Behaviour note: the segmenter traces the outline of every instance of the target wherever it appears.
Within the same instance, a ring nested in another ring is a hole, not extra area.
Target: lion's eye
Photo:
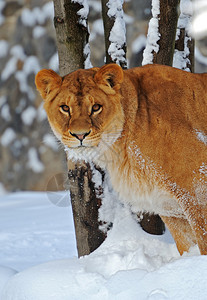
[[[102,105],[98,104],[94,104],[92,107],[92,113],[95,112],[100,112],[102,109]]]
[[[69,113],[70,109],[69,106],[65,105],[61,105],[60,107],[63,112],[65,112]]]

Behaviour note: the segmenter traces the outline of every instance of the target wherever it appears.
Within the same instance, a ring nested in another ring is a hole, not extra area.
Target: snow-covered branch
[[[173,66],[187,71],[191,71],[190,68],[191,63],[190,59],[190,55],[191,51],[190,50],[190,46],[192,39],[192,37],[188,35],[190,29],[192,16],[193,12],[192,4],[191,0],[181,0],[180,3],[180,16],[179,16],[177,29],[176,40],[177,41],[182,38],[182,48],[176,49],[175,50],[173,62]]]
[[[149,25],[147,37],[147,42],[146,47],[143,54],[143,60],[142,65],[148,64],[152,64],[153,62],[153,53],[157,53],[159,50],[159,46],[157,42],[160,40],[159,25],[158,19],[160,14],[160,1],[158,0],[152,0],[152,17],[149,23]]]

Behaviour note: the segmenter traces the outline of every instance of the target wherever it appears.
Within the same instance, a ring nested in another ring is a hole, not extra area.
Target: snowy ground
[[[66,207],[60,207],[51,203],[51,195],[44,193],[17,193],[0,197],[0,266],[0,300],[7,300],[90,300],[114,300],[175,299],[207,300],[206,282],[207,274],[207,257],[198,255],[198,249],[192,249],[191,255],[179,256],[169,232],[159,238],[143,232],[126,208],[118,205],[116,209],[116,216],[113,228],[109,233],[105,242],[93,253],[80,259],[77,258],[72,218],[70,205]],[[20,273],[15,274],[15,270]]]

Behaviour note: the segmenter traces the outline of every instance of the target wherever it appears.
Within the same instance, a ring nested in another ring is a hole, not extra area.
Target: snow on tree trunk
[[[143,54],[143,65],[155,63],[167,65],[172,65],[175,43],[176,30],[177,26],[178,12],[178,8],[179,0],[152,0],[152,18],[149,23],[146,47]]]
[[[194,70],[194,41],[193,39],[188,33],[190,30],[192,15],[193,13],[193,9],[191,0],[181,0],[180,3],[180,15],[178,21],[176,40],[174,56],[173,62],[173,66],[186,71],[190,71],[193,72]]]
[[[102,0],[102,13],[104,25],[105,42],[106,52],[106,63],[115,63],[119,64],[123,68],[127,68],[126,53],[126,31],[125,22],[123,16],[123,0]]]

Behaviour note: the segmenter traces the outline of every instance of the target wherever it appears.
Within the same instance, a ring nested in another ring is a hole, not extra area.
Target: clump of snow
[[[1,117],[6,121],[10,121],[11,119],[10,108],[8,104],[4,104],[1,109]]]
[[[46,29],[42,26],[35,26],[33,30],[33,38],[36,39],[37,39],[45,35],[46,33]]]
[[[90,47],[89,43],[87,43],[84,48],[84,58],[85,56],[84,67],[86,69],[88,69],[93,67],[90,60]]]
[[[108,47],[108,52],[111,57],[113,61],[120,65],[127,65],[126,57],[125,59],[126,54],[123,48],[126,44],[126,29],[123,14],[123,10],[122,8],[123,4],[123,0],[109,0],[107,4],[108,8],[109,8],[108,12],[108,16],[115,19],[114,24],[112,28],[110,33],[109,40],[111,42],[109,48]]]
[[[193,8],[193,16],[192,23],[190,29],[190,33],[193,37],[197,39],[201,39],[207,36],[207,21],[206,23],[207,15],[207,5],[206,0],[197,0],[192,2]]]
[[[32,171],[36,173],[40,173],[44,171],[45,168],[43,164],[40,160],[38,156],[37,150],[33,147],[29,149],[28,154],[28,158],[27,167],[31,169]]]
[[[203,164],[200,166],[199,172],[202,174],[207,175],[207,165],[205,163],[201,163]],[[205,190],[206,190],[206,189],[205,188]]]
[[[9,53],[11,57],[6,64],[1,74],[1,77],[2,81],[6,81],[9,77],[15,74],[15,78],[18,80],[21,92],[26,92],[28,96],[29,99],[32,100],[35,98],[35,94],[32,88],[29,86],[27,76],[32,73],[36,74],[40,69],[39,59],[35,56],[26,56],[24,52],[24,50],[21,45],[16,45],[11,48]],[[22,61],[23,65],[21,70],[17,70],[17,65],[18,61]]]
[[[2,58],[8,54],[9,45],[7,41],[5,40],[0,40],[0,50],[1,48],[0,54],[0,58]]]
[[[7,128],[3,133],[1,137],[1,142],[2,146],[6,147],[14,141],[16,137],[16,135],[15,131],[11,128]]]
[[[47,19],[53,19],[54,15],[54,9],[53,2],[51,1],[41,6],[43,7],[36,7],[31,10],[28,8],[24,8],[21,15],[21,20],[24,25],[24,26],[33,27],[36,25],[42,25],[45,23]]]
[[[17,68],[17,63],[18,59],[16,57],[12,57],[7,61],[6,65],[1,74],[1,77],[2,81],[6,81],[10,76],[14,74]]]
[[[34,120],[36,117],[37,113],[36,109],[32,106],[27,107],[23,112],[22,111],[21,118],[22,120],[25,125],[30,126],[31,126],[34,121]]]
[[[53,134],[45,134],[43,138],[43,140],[44,144],[48,146],[55,151],[59,150],[58,149],[58,146],[57,141]]]
[[[176,35],[176,39],[179,39],[180,31],[181,29],[185,29],[184,46],[184,50],[182,51],[175,49],[173,61],[173,67],[175,67],[186,71],[190,71],[190,70],[187,65],[190,65],[190,61],[188,57],[190,53],[190,51],[188,47],[188,43],[190,42],[192,38],[188,35],[190,28],[191,21],[193,12],[191,0],[181,0],[180,3],[180,14],[177,27],[178,27]]]
[[[146,47],[143,53],[143,58],[142,65],[151,64],[153,63],[153,55],[154,51],[156,54],[159,50],[159,46],[157,42],[160,40],[159,25],[159,21],[160,8],[160,4],[159,0],[152,0],[152,17],[149,23]]]
[[[83,6],[78,12],[79,17],[80,15],[79,23],[85,27],[87,28],[87,20],[89,11],[89,7],[88,2],[87,0],[72,0],[72,2],[80,4],[82,6]]]
[[[20,70],[16,71],[15,76],[16,79],[18,80],[21,92],[26,92],[28,96],[29,99],[32,100],[35,98],[35,94],[32,88],[29,86],[28,81],[28,76],[32,73],[36,74],[41,68],[39,62],[38,58],[35,56],[29,56],[25,58],[22,70]]]
[[[205,144],[207,147],[207,136],[204,134],[205,133],[196,129],[195,132],[197,136],[198,140]]]

